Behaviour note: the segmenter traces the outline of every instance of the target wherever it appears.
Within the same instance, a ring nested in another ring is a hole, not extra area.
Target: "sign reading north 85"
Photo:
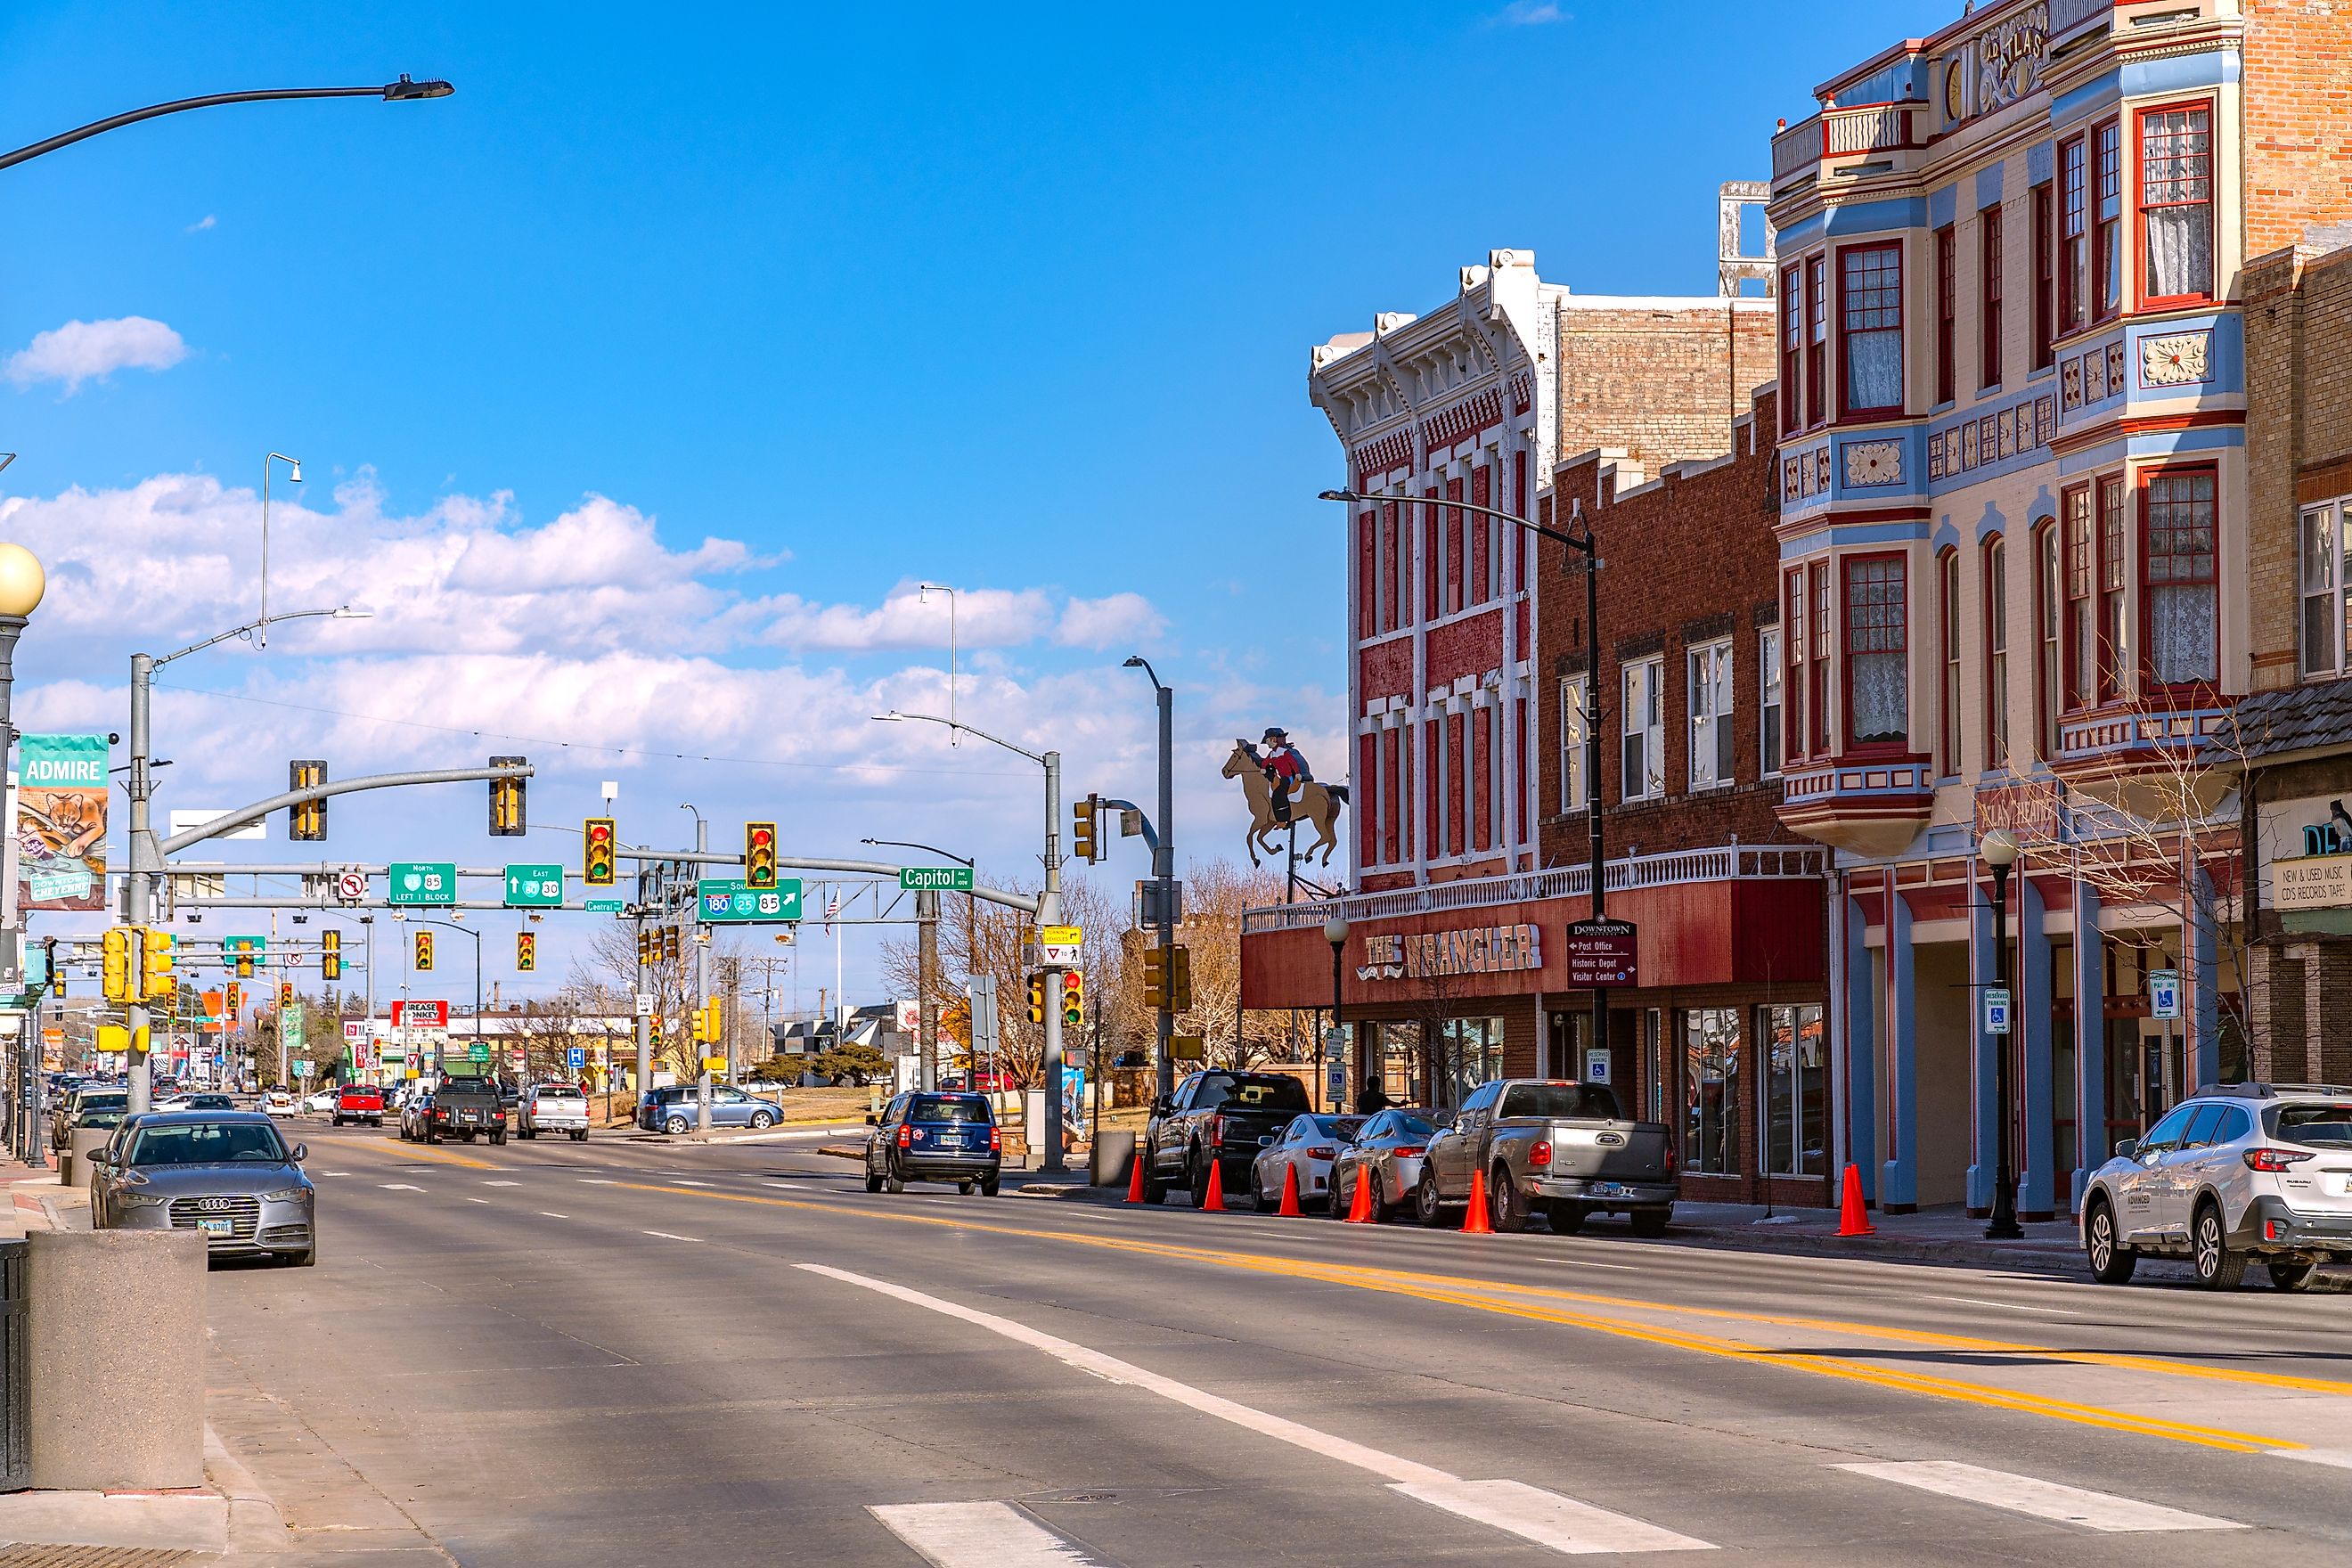
[[[698,881],[698,919],[704,923],[796,921],[802,918],[802,883],[798,879],[782,879],[774,889],[752,889],[740,879],[703,879]]]
[[[392,905],[452,905],[455,901],[457,882],[455,863],[394,863],[388,867],[388,902]]]

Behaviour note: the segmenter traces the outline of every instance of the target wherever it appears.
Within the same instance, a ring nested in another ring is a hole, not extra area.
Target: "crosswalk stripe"
[[[1105,1568],[1104,1563],[1001,1501],[870,1506],[868,1511],[898,1538],[937,1568]]]
[[[2182,1511],[2159,1505],[1951,1461],[1846,1463],[1835,1468],[2033,1517],[2105,1532],[2234,1530],[2247,1527],[2240,1523]]]
[[[1712,1544],[1512,1479],[1394,1483],[1391,1489],[1438,1509],[1496,1528],[1565,1554],[1619,1553],[1713,1550]]]

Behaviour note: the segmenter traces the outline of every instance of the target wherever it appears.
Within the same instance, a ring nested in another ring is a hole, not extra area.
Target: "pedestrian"
[[[1391,1103],[1378,1080],[1368,1074],[1359,1094],[1356,1108],[1357,1114],[1363,1116],[1375,1115],[1390,1108]]]

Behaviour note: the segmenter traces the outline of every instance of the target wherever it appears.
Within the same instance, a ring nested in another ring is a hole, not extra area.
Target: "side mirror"
[[[2127,1138],[2117,1142],[2113,1149],[2116,1158],[2129,1160],[2137,1157],[2139,1146],[2137,1140]]]
[[[307,1144],[298,1143],[293,1148],[291,1152],[291,1162],[299,1164],[307,1159]]]
[[[864,1117],[865,1124],[871,1126],[878,1126],[878,1117],[870,1111]]]
[[[1155,1097],[1151,1103],[1152,1114],[1157,1115],[1165,1115],[1172,1113],[1174,1107],[1173,1096],[1160,1095]]]

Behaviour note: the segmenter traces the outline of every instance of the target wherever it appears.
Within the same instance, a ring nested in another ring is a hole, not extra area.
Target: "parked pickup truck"
[[[1467,1203],[1474,1172],[1485,1171],[1491,1223],[1497,1232],[1523,1230],[1532,1209],[1539,1205],[1554,1232],[1570,1234],[1592,1213],[1625,1213],[1635,1235],[1652,1238],[1664,1234],[1677,1194],[1672,1130],[1664,1124],[1625,1120],[1607,1086],[1556,1080],[1507,1079],[1484,1085],[1468,1095],[1456,1117],[1429,1142],[1415,1195],[1418,1216],[1425,1226],[1440,1224],[1448,1207]]]
[[[445,1078],[428,1097],[429,1104],[416,1119],[425,1142],[435,1143],[445,1138],[461,1138],[468,1143],[485,1135],[492,1144],[505,1144],[508,1133],[508,1116],[496,1081],[477,1078]]]
[[[1221,1171],[1221,1191],[1237,1194],[1247,1190],[1252,1164],[1262,1148],[1283,1131],[1296,1116],[1312,1110],[1307,1089],[1298,1079],[1287,1075],[1206,1070],[1189,1075],[1171,1094],[1155,1100],[1138,1157],[1143,1160],[1145,1202],[1161,1203],[1172,1186],[1189,1188],[1197,1207],[1205,1202],[1213,1165]]]
[[[383,1092],[378,1087],[354,1083],[341,1086],[332,1108],[332,1124],[339,1127],[348,1121],[355,1123],[364,1122],[380,1128],[383,1124],[384,1109]]]

